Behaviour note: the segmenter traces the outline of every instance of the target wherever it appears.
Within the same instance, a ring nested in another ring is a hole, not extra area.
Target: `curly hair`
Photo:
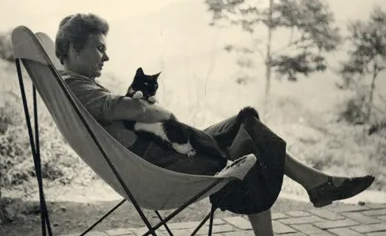
[[[63,65],[63,60],[67,58],[69,49],[71,44],[73,45],[75,50],[78,52],[83,49],[90,35],[94,35],[101,34],[107,35],[109,30],[109,26],[108,22],[104,19],[94,14],[83,14],[79,13],[77,14],[69,15],[62,19],[60,23],[58,32],[56,36],[55,45],[55,52],[57,57]]]

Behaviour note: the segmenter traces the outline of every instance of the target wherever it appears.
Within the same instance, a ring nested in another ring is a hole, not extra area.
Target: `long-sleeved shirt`
[[[186,156],[171,149],[165,149],[152,141],[138,137],[134,132],[125,128],[122,120],[116,120],[112,114],[116,111],[114,107],[125,97],[123,96],[114,94],[94,80],[76,73],[67,71],[60,71],[60,75],[72,92],[82,104],[99,123],[116,139],[124,146],[128,148],[139,156],[152,163],[160,167],[179,172],[194,174],[213,174],[219,171],[225,163],[224,159],[220,159],[212,157],[208,154],[201,153],[194,158],[186,158]],[[130,114],[141,114],[143,109],[138,102],[134,101],[125,103]],[[145,115],[156,116],[156,113],[145,113]]]
[[[71,91],[88,111],[109,133],[126,147],[131,146],[136,141],[137,137],[135,133],[124,128],[123,121],[113,120],[112,116],[114,107],[124,96],[111,93],[108,89],[98,83],[94,80],[70,71],[60,71],[61,76]],[[133,103],[128,109],[134,113],[140,113],[142,108],[138,106],[138,103]]]
[[[165,148],[150,140],[139,137],[132,131],[125,128],[123,120],[120,120],[116,117],[126,117],[135,119],[142,114],[142,119],[147,116],[151,116],[150,120],[157,120],[157,112],[162,113],[162,108],[151,111],[145,108],[136,100],[128,100],[123,104],[119,103],[124,100],[125,96],[114,94],[94,80],[70,71],[59,71],[62,78],[71,91],[80,102],[88,111],[111,135],[114,138],[124,146],[142,158],[157,166],[182,173],[212,175],[221,170],[225,166],[226,159],[212,156],[210,153],[200,153],[193,158],[188,158],[184,155],[169,148]],[[210,129],[214,133],[223,129],[228,130],[227,125],[219,125]],[[116,106],[120,109],[127,109],[128,112],[123,115],[113,115],[119,113]],[[235,122],[231,119],[224,122],[232,127]],[[232,133],[229,138],[233,140]],[[229,128],[232,132],[234,128]]]

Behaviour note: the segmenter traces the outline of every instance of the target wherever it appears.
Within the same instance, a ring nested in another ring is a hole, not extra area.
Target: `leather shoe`
[[[345,179],[339,186],[334,185],[333,177],[329,176],[328,181],[318,186],[311,189],[307,190],[310,200],[313,203],[314,207],[320,208],[330,204],[334,201],[339,200],[346,199],[354,196],[360,193],[366,189],[372,184],[374,180],[374,176],[366,175],[368,176],[349,178]]]

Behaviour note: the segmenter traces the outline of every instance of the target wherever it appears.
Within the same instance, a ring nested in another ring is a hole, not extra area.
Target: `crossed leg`
[[[305,188],[310,195],[310,197],[315,206],[319,207],[330,204],[332,201],[347,198],[354,196],[368,188],[374,180],[374,177],[370,176],[351,178],[336,176],[332,176],[306,165],[299,160],[292,154],[286,150],[284,169],[284,174]],[[272,226],[271,211],[268,209],[257,214],[249,215],[248,216],[255,234],[255,235],[259,236],[263,235],[268,236],[274,235]],[[243,120],[242,125],[248,133],[252,141],[256,147],[262,146],[262,140],[260,132],[261,130],[261,124],[257,117],[247,117]],[[224,121],[208,128],[207,131],[212,134],[216,133],[216,131],[220,133],[227,130],[228,135],[227,139],[229,140],[229,136],[235,136],[239,128],[236,124],[237,123],[235,117],[232,117]],[[244,155],[245,150],[239,150],[244,148],[242,146],[238,149],[236,148],[234,155]]]
[[[305,188],[310,195],[310,197],[314,205],[319,207],[330,204],[333,201],[347,198],[355,196],[369,187],[374,180],[374,177],[369,175],[361,177],[350,178],[337,176],[332,176],[304,164],[288,151],[286,151],[285,159],[284,174]],[[271,212],[269,209],[258,214],[250,215],[248,216],[255,234],[260,236],[261,235],[267,236],[274,235],[272,225]],[[255,141],[254,137],[258,135],[257,119],[254,118],[246,120],[246,128],[250,135],[253,141]]]

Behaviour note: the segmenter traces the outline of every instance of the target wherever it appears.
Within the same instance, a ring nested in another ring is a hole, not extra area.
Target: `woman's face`
[[[90,35],[84,47],[78,52],[72,47],[70,48],[68,65],[68,69],[75,72],[93,79],[100,76],[105,61],[110,60],[106,53],[106,36],[102,34],[98,34],[96,35]]]

